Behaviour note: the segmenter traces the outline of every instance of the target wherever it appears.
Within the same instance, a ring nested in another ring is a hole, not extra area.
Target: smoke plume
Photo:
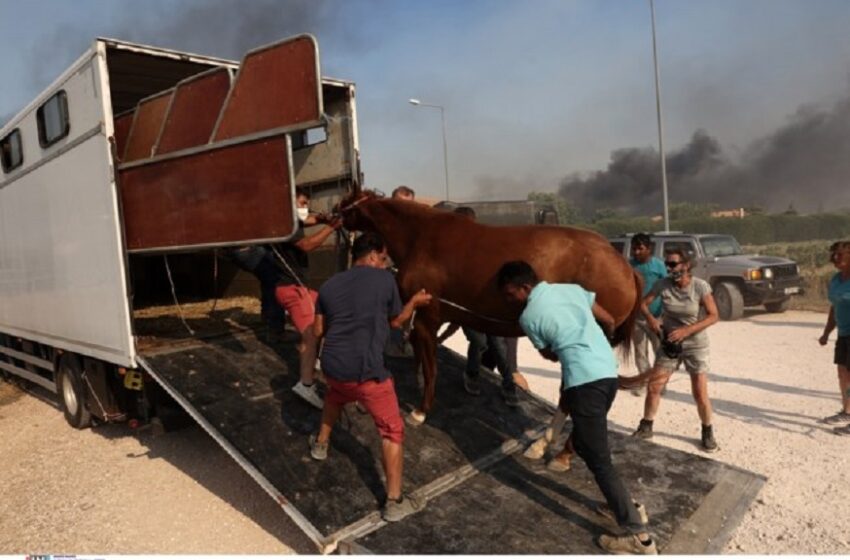
[[[703,130],[696,131],[686,146],[667,154],[668,193],[670,202],[714,203],[725,208],[757,205],[769,211],[785,210],[791,205],[799,211],[813,211],[819,208],[837,208],[850,206],[850,106],[850,96],[829,107],[803,106],[774,133],[751,143],[735,161],[725,155],[719,142]],[[626,148],[613,151],[608,168],[584,176],[570,175],[561,180],[560,193],[588,215],[601,207],[629,214],[656,214],[661,206],[661,177],[658,151],[652,148]]]

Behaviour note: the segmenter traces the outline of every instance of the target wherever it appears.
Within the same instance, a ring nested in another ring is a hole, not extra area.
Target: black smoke
[[[669,202],[713,203],[723,208],[759,206],[769,211],[785,210],[790,206],[805,212],[825,208],[850,207],[850,96],[829,107],[803,106],[774,133],[753,142],[734,161],[724,153],[719,142],[704,131],[699,129],[684,147],[666,154]],[[583,176],[571,175],[561,180],[559,192],[587,215],[603,208],[630,214],[658,214],[662,204],[661,174],[658,151],[652,148],[627,148],[614,151],[606,169]]]
[[[163,3],[138,2],[132,11],[112,22],[98,26],[61,26],[29,53],[34,94],[45,87],[90,46],[96,37],[107,37],[188,52],[238,60],[249,50],[292,35],[310,33],[318,37],[320,49],[362,50],[376,45],[353,26],[348,25],[350,9],[378,11],[380,0],[364,0],[354,4],[335,3],[328,0],[195,0]],[[333,75],[335,68],[323,68],[323,73]]]

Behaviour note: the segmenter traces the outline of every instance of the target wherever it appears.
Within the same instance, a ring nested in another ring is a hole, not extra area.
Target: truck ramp
[[[510,409],[502,402],[497,376],[484,376],[481,396],[466,395],[461,384],[464,361],[454,352],[440,348],[436,408],[422,427],[406,428],[404,489],[429,499],[426,509],[396,524],[384,524],[377,512],[385,497],[379,438],[370,417],[349,405],[335,428],[327,461],[319,462],[310,459],[307,437],[319,427],[320,413],[288,390],[297,380],[297,354],[293,340],[270,335],[263,328],[246,330],[153,346],[141,352],[140,363],[280,505],[321,551],[435,554],[598,554],[592,536],[616,528],[593,511],[602,498],[588,470],[579,459],[568,473],[550,473],[541,461],[530,461],[521,454],[526,445],[542,433],[554,407],[532,396],[522,396],[519,409]],[[636,500],[645,503],[651,517],[651,528],[663,553],[719,553],[764,481],[762,477],[712,460],[611,433],[614,461]],[[420,402],[413,358],[388,358],[403,411],[409,411]]]

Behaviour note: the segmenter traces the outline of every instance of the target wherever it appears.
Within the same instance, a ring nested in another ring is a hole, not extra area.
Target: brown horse
[[[497,287],[496,275],[503,263],[514,260],[524,260],[532,266],[541,280],[556,283],[576,283],[595,293],[598,303],[612,315],[617,326],[613,343],[621,344],[628,353],[634,319],[639,311],[642,282],[626,260],[599,234],[578,228],[543,226],[496,227],[480,224],[458,214],[437,210],[409,201],[380,198],[372,192],[353,193],[338,206],[347,230],[378,231],[385,238],[389,254],[398,268],[397,282],[404,300],[422,288],[435,297],[430,305],[419,309],[415,317],[411,339],[416,357],[424,374],[424,392],[421,408],[410,415],[412,423],[421,423],[433,406],[436,380],[436,332],[443,322],[453,322],[490,334],[501,336],[519,336],[523,334],[517,322],[521,309],[507,305]]]

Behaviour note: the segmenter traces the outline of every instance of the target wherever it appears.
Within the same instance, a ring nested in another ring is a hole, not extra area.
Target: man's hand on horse
[[[412,296],[411,300],[416,308],[424,306],[430,304],[433,296],[424,289],[420,289],[417,293]]]

